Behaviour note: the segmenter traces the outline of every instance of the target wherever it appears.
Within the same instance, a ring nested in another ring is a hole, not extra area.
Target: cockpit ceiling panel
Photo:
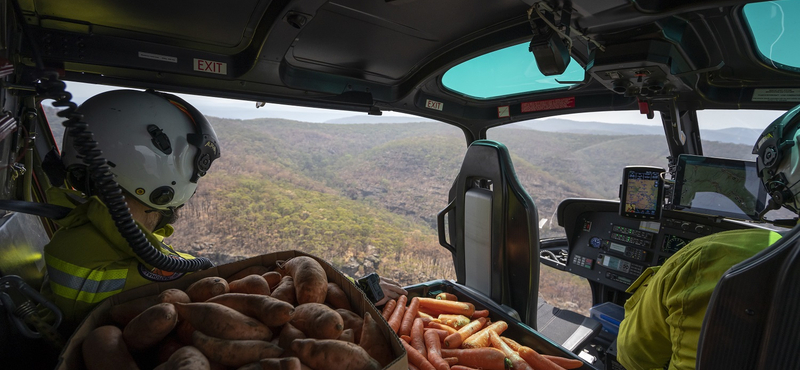
[[[364,76],[373,75],[394,80],[401,79],[433,57],[459,45],[459,39],[476,29],[490,30],[512,19],[523,20],[528,6],[518,0],[495,0],[507,3],[501,6],[493,3],[488,6],[486,0],[445,0],[433,2],[415,1],[391,1],[369,2],[349,0],[341,0],[324,4],[301,31],[291,50],[291,57],[306,68],[330,68],[363,72]],[[447,19],[441,19],[443,14],[447,14]]]
[[[145,34],[218,47],[233,48],[246,46],[261,18],[269,0],[238,0],[234,1],[196,0],[190,3],[182,1],[146,0],[130,1],[84,0],[57,1],[47,0],[23,1],[19,2],[24,12],[35,12],[35,18],[28,17],[29,23],[33,19],[43,27],[76,29],[68,24],[81,25],[95,34],[114,34],[122,37],[128,34]]]

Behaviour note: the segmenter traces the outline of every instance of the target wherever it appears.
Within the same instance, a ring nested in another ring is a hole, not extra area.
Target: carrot
[[[477,368],[488,370],[505,370],[508,362],[505,354],[501,351],[497,349],[489,347],[484,348],[466,349],[441,349],[442,357],[454,357],[458,358],[458,365],[462,365]]]
[[[420,298],[420,308],[425,308],[442,312],[440,313],[459,314],[469,317],[471,317],[475,310],[475,308],[473,304],[465,302],[443,300],[439,300],[431,298]]]
[[[441,323],[449,326],[455,329],[459,329],[464,326],[470,323],[471,319],[468,317],[461,315],[444,314],[440,314],[437,319]]]
[[[421,319],[416,318],[413,323],[411,333],[411,340],[410,344],[421,353],[427,353],[424,340],[424,325]]]
[[[397,301],[397,306],[388,321],[389,325],[396,334],[399,331],[402,319],[403,319],[406,308],[405,305],[407,301],[407,296],[401,294]]]
[[[441,352],[441,344],[438,335],[434,332],[429,331],[424,333],[424,337],[426,346],[428,350],[427,355],[428,360],[434,365],[437,370],[449,370],[449,364],[443,360]]]
[[[512,339],[505,337],[501,337],[501,338],[511,349],[515,351],[519,351],[519,349],[521,346],[520,344]]]
[[[461,345],[464,340],[481,329],[485,325],[487,320],[482,317],[478,319],[473,321],[469,324],[463,327],[456,332],[449,335],[444,339],[443,343],[443,347],[448,349],[457,348]]]
[[[493,323],[485,327],[476,333],[470,336],[464,340],[461,346],[464,348],[473,348],[486,347],[490,346],[489,333],[491,331],[493,331],[499,335],[503,332],[508,328],[508,324],[502,320]]]
[[[556,364],[566,369],[575,369],[583,366],[583,362],[579,360],[575,359],[571,359],[558,356],[548,355],[541,355],[546,359],[547,359]]]
[[[390,299],[384,306],[382,310],[382,315],[384,319],[388,321],[395,309],[397,305],[397,301],[394,299]]]
[[[547,359],[531,348],[526,346],[521,346],[518,353],[526,362],[538,370],[564,370],[564,368]]]
[[[500,337],[496,332],[490,330],[489,335],[490,341],[493,347],[500,349],[511,361],[514,370],[533,370],[533,368],[515,351],[508,346]]]
[[[426,325],[428,326],[426,327],[431,328],[438,329],[447,331],[448,333],[452,334],[457,332],[457,330],[449,326],[440,323],[434,322],[432,322]]]
[[[413,297],[410,302],[409,306],[407,307],[401,322],[399,334],[406,334],[406,335],[410,333],[411,327],[419,309],[419,297]]]
[[[450,293],[444,292],[443,292],[436,295],[435,299],[440,300],[458,301],[458,297],[455,295]]]
[[[408,360],[409,364],[412,364],[417,367],[421,370],[436,370],[436,368],[416,349],[409,344],[403,341],[401,341],[405,348],[408,356]]]
[[[430,331],[434,332],[440,337],[439,341],[442,342],[444,341],[446,337],[450,335],[450,332],[446,331],[446,330],[431,328],[425,328],[424,330],[425,332]]]
[[[489,311],[484,309],[485,310],[478,310],[474,311],[471,317],[473,320],[482,317],[488,317],[489,313]]]

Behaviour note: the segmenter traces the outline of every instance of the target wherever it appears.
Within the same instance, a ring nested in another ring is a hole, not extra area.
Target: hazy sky
[[[204,115],[226,118],[244,119],[265,118],[280,118],[311,122],[324,122],[328,120],[363,115],[367,113],[347,111],[341,111],[271,104],[256,109],[256,102],[206,97],[194,95],[178,94],[183,98],[200,110]],[[754,111],[741,110],[737,111],[699,111],[697,116],[702,129],[717,129],[731,127],[763,128],[784,112],[776,111]],[[558,118],[579,121],[591,121],[622,124],[662,125],[660,119],[649,120],[637,112],[602,112],[600,113],[584,113],[559,116]],[[79,104],[94,95],[114,88],[96,85],[68,82],[67,89],[73,96],[73,101]],[[389,117],[409,117],[409,122],[419,119],[414,116],[395,112],[384,112],[383,115]]]

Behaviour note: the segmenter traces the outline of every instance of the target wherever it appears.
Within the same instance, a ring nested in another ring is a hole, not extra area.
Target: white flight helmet
[[[774,121],[763,131],[756,143],[752,152],[754,154],[758,154],[757,163],[758,174],[770,197],[775,209],[782,206],[796,213],[800,213],[800,162],[800,112],[800,104],[789,110]]]
[[[204,117],[193,107],[176,96],[152,91],[116,90],[99,94],[85,101],[76,111],[84,116],[81,122],[87,123],[102,153],[101,157],[107,160],[112,174],[123,189],[143,203],[157,210],[174,210],[189,200],[195,192],[198,179],[205,174],[213,160],[219,157],[219,146],[215,133]],[[69,173],[85,171],[85,167],[69,129],[64,134],[62,160]],[[90,194],[88,189],[80,189]]]

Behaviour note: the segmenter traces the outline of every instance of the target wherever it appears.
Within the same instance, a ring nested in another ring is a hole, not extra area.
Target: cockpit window
[[[777,68],[800,72],[800,50],[796,45],[796,35],[800,35],[800,0],[782,0],[747,4],[743,9],[743,13],[751,32],[758,51],[766,62]]]
[[[442,76],[442,84],[448,89],[467,96],[480,99],[489,99],[522,93],[569,88],[575,84],[564,84],[557,81],[583,81],[585,69],[572,58],[564,74],[557,76],[544,76],[539,70],[533,55],[528,49],[528,43],[523,43],[479,56],[452,67]]]

